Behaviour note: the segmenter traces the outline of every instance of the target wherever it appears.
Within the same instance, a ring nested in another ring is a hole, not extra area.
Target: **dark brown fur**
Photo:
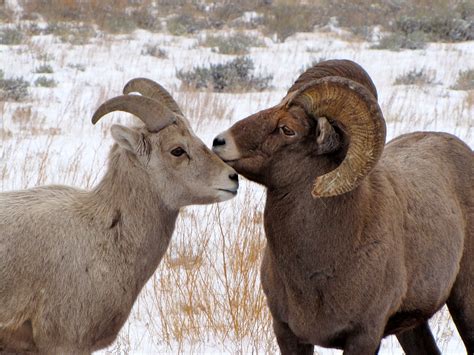
[[[314,178],[335,169],[342,159],[345,137],[335,126],[331,138],[338,137],[338,143],[331,142],[330,149],[323,149],[327,141],[316,142],[327,127],[327,119],[310,117],[297,106],[287,110],[278,106],[260,112],[240,121],[218,137],[213,150],[244,176],[267,187],[267,198],[264,217],[267,244],[261,270],[262,284],[274,322],[274,328],[282,354],[311,354],[315,345],[345,349],[343,354],[372,354],[377,352],[381,339],[388,334],[397,334],[405,351],[412,354],[437,353],[437,348],[426,321],[446,303],[470,355],[474,351],[474,155],[470,148],[454,136],[443,133],[421,132],[404,135],[387,144],[379,162],[357,188],[345,194],[329,198],[315,199],[310,195]],[[285,135],[283,126],[295,133],[291,136]]]

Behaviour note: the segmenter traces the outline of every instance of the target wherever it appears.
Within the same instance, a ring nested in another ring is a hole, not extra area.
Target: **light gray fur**
[[[27,352],[47,354],[88,354],[112,343],[128,316],[134,302],[143,286],[156,269],[168,246],[180,207],[191,204],[211,203],[225,200],[235,196],[237,185],[235,171],[220,160],[194,135],[185,119],[177,116],[177,121],[157,133],[151,133],[145,127],[131,128],[113,125],[112,133],[116,142],[110,152],[107,172],[100,183],[90,191],[59,185],[43,186],[21,191],[0,193],[0,352]],[[178,146],[182,146],[187,153],[180,157],[173,156],[170,151]]]

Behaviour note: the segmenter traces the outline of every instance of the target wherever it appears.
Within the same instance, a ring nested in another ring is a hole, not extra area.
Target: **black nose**
[[[230,173],[229,178],[233,181],[238,181],[238,175],[235,173],[231,174]]]
[[[218,146],[224,145],[226,144],[225,139],[217,137],[213,140],[213,147]]]

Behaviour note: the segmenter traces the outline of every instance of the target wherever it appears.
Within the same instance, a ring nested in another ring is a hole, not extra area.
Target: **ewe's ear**
[[[111,128],[111,133],[114,140],[123,148],[135,154],[139,155],[143,155],[149,153],[149,149],[150,145],[148,141],[144,135],[136,130],[119,125],[114,124]]]
[[[340,147],[341,143],[341,138],[334,128],[330,123],[326,117],[318,117],[317,120],[317,131],[316,133],[317,137],[316,141],[317,141],[318,146],[317,150],[318,154],[324,154],[332,152],[336,150]]]

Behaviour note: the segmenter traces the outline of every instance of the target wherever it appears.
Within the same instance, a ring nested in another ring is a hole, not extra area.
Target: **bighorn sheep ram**
[[[235,172],[207,148],[194,134],[178,106],[169,93],[158,84],[146,79],[134,79],[125,86],[124,93],[138,92],[143,95],[125,95],[113,98],[101,105],[94,114],[92,122],[96,123],[103,115],[118,110],[134,114],[144,122],[144,127],[130,128],[114,124],[110,130],[115,141],[109,155],[108,169],[101,181],[91,192],[65,186],[47,186],[0,194],[0,351],[29,352],[48,354],[87,354],[111,344],[127,318],[138,293],[157,267],[168,246],[180,207],[192,204],[206,204],[230,199],[237,193],[238,178]]]
[[[426,321],[446,303],[469,353],[474,354],[474,156],[472,150],[456,137],[445,133],[421,132],[403,135],[385,145],[385,123],[377,101],[375,87],[367,73],[356,63],[344,60],[332,60],[317,64],[299,77],[280,104],[245,118],[215,138],[212,149],[239,173],[267,188],[264,224],[267,241],[261,272],[261,279],[273,320],[276,337],[283,354],[312,354],[314,345],[343,349],[345,354],[375,354],[384,335],[396,334],[405,352],[413,354],[434,353],[438,351]]]

